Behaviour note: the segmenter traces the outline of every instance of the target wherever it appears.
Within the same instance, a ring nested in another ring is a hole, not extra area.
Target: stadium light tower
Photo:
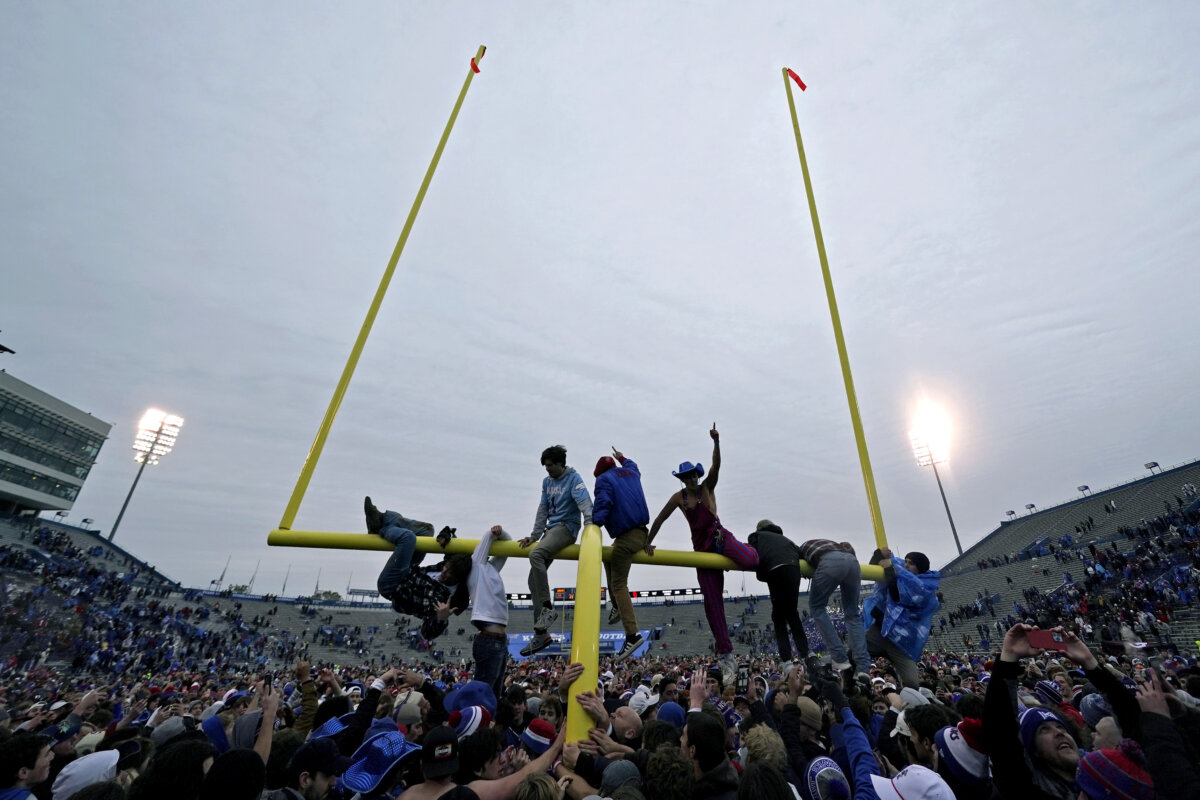
[[[1091,492],[1089,485],[1081,485],[1077,487],[1077,491],[1081,492],[1086,498]]]
[[[1150,471],[1152,476],[1156,467],[1160,473],[1163,471],[1159,463],[1155,461],[1151,461],[1144,464],[1144,468]]]
[[[937,463],[946,463],[948,459],[948,451],[950,428],[948,417],[940,406],[925,398],[920,402],[910,435],[914,452],[918,465],[932,467],[948,518],[958,554],[962,555],[963,551],[937,468]]]
[[[184,422],[183,418],[154,408],[147,410],[140,421],[133,445],[136,454],[135,459],[140,465],[130,490],[122,506],[107,540],[113,540],[142,474],[147,464],[155,464],[172,450]]]

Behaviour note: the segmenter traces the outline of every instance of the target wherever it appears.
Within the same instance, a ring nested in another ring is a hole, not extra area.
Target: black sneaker
[[[628,657],[644,643],[644,637],[639,633],[631,637],[626,637],[623,647],[614,655],[614,661],[619,663]]]
[[[548,647],[553,641],[549,633],[541,633],[536,635],[525,647],[520,650],[520,655],[527,657],[532,655]]]
[[[620,609],[613,603],[608,618],[608,624],[613,625],[621,620]]]
[[[366,525],[368,533],[378,535],[382,528],[383,517],[378,508],[374,506],[369,496],[364,497],[364,512],[366,520]]]
[[[456,538],[456,529],[449,526],[444,526],[442,530],[437,535],[436,540],[442,548],[446,547],[450,540]]]

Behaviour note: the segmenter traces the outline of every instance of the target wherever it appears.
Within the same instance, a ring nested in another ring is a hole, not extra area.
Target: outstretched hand
[[[1155,713],[1170,718],[1170,710],[1168,706],[1166,694],[1161,687],[1156,672],[1151,668],[1150,680],[1140,685],[1137,691],[1137,699],[1143,713]]]
[[[709,432],[711,437],[714,442],[719,442],[719,433],[717,429],[716,423],[714,422],[712,427]]]
[[[1085,670],[1092,670],[1099,666],[1098,660],[1088,646],[1074,632],[1066,631],[1060,627],[1055,629],[1063,634],[1066,646],[1064,651],[1066,656]]]
[[[1006,632],[1001,649],[1001,661],[1017,662],[1022,658],[1031,657],[1041,654],[1042,650],[1031,645],[1027,637],[1028,631],[1036,630],[1035,626],[1022,623],[1017,623]]]

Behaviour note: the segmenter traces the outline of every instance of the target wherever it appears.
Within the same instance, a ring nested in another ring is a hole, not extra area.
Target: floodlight
[[[1158,462],[1152,461],[1144,464],[1144,468],[1148,470],[1153,474],[1155,469],[1157,468],[1161,474],[1162,469]]]
[[[921,452],[916,455],[921,466],[927,466],[931,463],[945,463],[948,459],[952,428],[949,417],[943,406],[933,401],[927,397],[923,397],[919,402],[915,411],[910,436],[916,453],[920,447]]]
[[[1090,491],[1090,487],[1087,485],[1081,485],[1077,487],[1077,490],[1086,496]]]
[[[135,460],[138,464],[147,460],[152,464],[157,464],[160,459],[172,450],[184,421],[181,417],[169,414],[157,409],[149,409],[140,420],[133,447],[136,453]]]
[[[1010,521],[1016,516],[1016,512],[1013,510],[1008,510],[1005,512]]]
[[[936,465],[947,462],[950,433],[949,420],[941,406],[926,398],[922,398],[918,406],[910,436],[913,449],[918,465],[922,467],[932,467],[948,519],[959,556],[963,552]]]
[[[147,464],[157,464],[161,458],[171,452],[184,422],[183,418],[157,409],[152,408],[147,410],[139,422],[133,445],[135,460],[140,465],[130,490],[124,502],[108,537],[109,542],[113,540],[141,476]]]
[[[1036,508],[1035,504],[1031,503],[1030,504],[1026,504],[1025,507],[1030,513],[1031,515],[1036,509]]]

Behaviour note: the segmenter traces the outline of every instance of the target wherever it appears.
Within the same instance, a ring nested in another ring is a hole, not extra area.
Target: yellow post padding
[[[584,528],[577,548],[579,561],[576,583],[575,613],[570,658],[570,662],[584,664],[584,671],[568,691],[566,724],[567,728],[567,741],[576,741],[588,738],[588,730],[595,724],[574,698],[579,691],[596,688],[598,679],[599,642],[602,535],[599,526],[591,525]]]
[[[783,78],[804,180],[822,273],[851,417],[852,425],[860,461],[877,548],[887,548],[887,542],[866,442],[856,397],[850,365],[839,314],[808,167],[802,141],[788,69],[783,68]]]
[[[475,68],[487,49],[481,44],[473,61],[424,177],[383,276],[378,287],[317,433],[304,462],[302,469],[279,525],[279,529],[290,529],[311,479],[329,433],[385,295],[422,203],[475,73]]]
[[[361,533],[348,533],[282,530],[277,528],[269,533],[268,544],[275,546],[358,550],[391,551],[393,546],[377,535]],[[640,552],[632,559],[635,564],[732,570],[740,569],[731,559],[718,554],[657,548],[653,557]],[[423,552],[473,553],[478,539],[453,539],[443,551],[433,537],[418,536],[416,540],[416,549]],[[490,548],[490,554],[527,559],[534,547],[522,549],[516,541],[495,541]],[[581,545],[571,545],[555,554],[555,560],[578,560]],[[862,575],[865,580],[882,580],[882,567],[862,565]],[[608,562],[611,558],[612,547],[601,547],[601,561]],[[812,570],[806,562],[799,561],[803,576],[811,577]]]

